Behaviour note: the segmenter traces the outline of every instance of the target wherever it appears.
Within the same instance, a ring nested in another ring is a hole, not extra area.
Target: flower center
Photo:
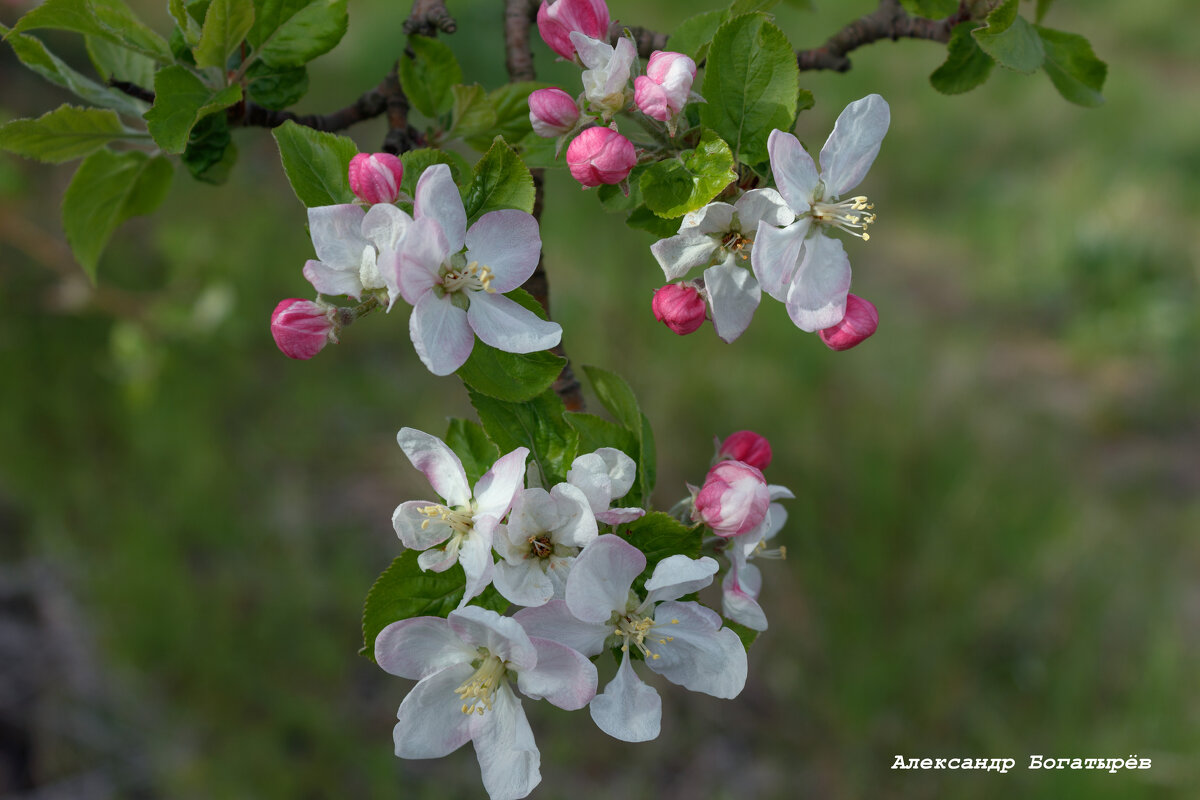
[[[781,546],[775,549],[766,549],[766,540],[760,540],[753,551],[752,556],[756,558],[761,558],[782,560],[786,560],[786,546]]]
[[[722,239],[720,245],[724,250],[737,255],[743,260],[749,259],[749,248],[753,244],[753,240],[746,237],[739,231],[730,230]]]
[[[419,513],[429,518],[421,522],[422,530],[428,529],[431,522],[438,521],[443,522],[451,527],[458,534],[463,535],[469,533],[473,527],[473,517],[470,510],[459,510],[451,509],[443,505],[430,505],[418,509]]]
[[[554,553],[554,546],[549,533],[543,533],[535,536],[530,536],[527,540],[532,555],[540,559],[547,559]]]
[[[622,652],[628,652],[630,643],[639,650],[646,659],[660,659],[660,654],[653,652],[647,645],[647,639],[656,640],[658,644],[665,644],[674,638],[669,636],[662,637],[652,634],[652,630],[659,624],[651,618],[635,614],[631,615],[616,615],[615,624],[613,634],[623,639]],[[672,619],[670,624],[678,624],[678,619]]]
[[[487,265],[480,265],[476,260],[460,267],[450,266],[443,274],[441,283],[444,291],[448,294],[456,292],[475,291],[484,291],[493,294],[495,290],[491,288],[493,273]]]
[[[871,212],[873,205],[869,203],[867,196],[857,196],[843,201],[831,203],[823,202],[813,202],[811,208],[813,224],[825,225],[838,228],[849,234],[860,238],[866,241],[870,238],[865,229],[876,220],[876,215]]]
[[[503,679],[506,671],[504,661],[489,652],[471,677],[460,685],[454,692],[464,701],[461,710],[464,714],[476,713],[481,715],[492,708],[492,697]]]

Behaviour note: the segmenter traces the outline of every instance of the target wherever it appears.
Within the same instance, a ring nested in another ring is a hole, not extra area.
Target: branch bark
[[[957,11],[946,19],[934,20],[910,16],[897,0],[881,0],[878,8],[873,12],[849,24],[829,38],[821,47],[796,52],[799,70],[829,70],[845,72],[853,66],[846,54],[864,45],[884,39],[897,40],[901,38],[923,39],[944,43],[948,41],[952,30],[956,25],[973,17],[966,1],[961,2]]]

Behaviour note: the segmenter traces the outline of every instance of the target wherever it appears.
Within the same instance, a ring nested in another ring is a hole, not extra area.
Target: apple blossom
[[[845,317],[835,325],[820,331],[818,335],[829,348],[838,351],[851,349],[874,334],[878,326],[878,312],[874,304],[853,294],[848,294]]]
[[[350,159],[348,176],[351,190],[361,200],[369,204],[395,203],[400,194],[400,187],[403,174],[403,164],[399,158],[389,153],[377,153],[371,154],[359,153]]]
[[[682,111],[689,99],[697,68],[696,62],[684,54],[666,51],[654,51],[647,62],[646,74],[636,78],[634,82],[635,93],[634,98],[636,106],[648,116],[659,121],[671,123]]]
[[[663,286],[655,291],[652,301],[652,310],[655,318],[677,334],[682,335],[693,333],[701,327],[706,318],[707,309],[704,299],[695,287],[686,283],[676,283]]]
[[[615,448],[603,447],[591,453],[582,455],[575,458],[567,474],[567,482],[581,490],[587,499],[592,513],[599,522],[614,525],[630,522],[643,516],[645,511],[636,507],[609,508],[613,501],[625,496],[631,489],[636,477],[636,464],[627,454]]]
[[[736,633],[723,627],[720,616],[696,602],[681,602],[677,599],[710,585],[718,563],[706,556],[695,560],[678,554],[659,561],[646,584],[644,599],[632,591],[633,582],[646,566],[645,554],[616,535],[601,535],[580,553],[567,581],[565,600],[553,600],[542,606],[520,610],[514,617],[531,635],[559,641],[586,656],[596,655],[611,647],[619,647],[623,654],[616,677],[591,701],[590,712],[597,725],[612,737],[632,742],[656,739],[661,725],[661,699],[656,690],[642,682],[633,670],[630,651],[639,651],[650,669],[676,684],[726,700],[737,696],[744,686],[747,673],[747,655]]]
[[[876,220],[866,196],[839,199],[861,182],[878,153],[891,120],[888,104],[876,93],[851,103],[843,110],[820,153],[821,172],[795,136],[780,130],[772,131],[767,141],[771,167],[778,191],[798,218],[785,227],[775,227],[766,222],[760,223],[751,263],[764,291],[785,303],[792,321],[803,330],[813,332],[836,325],[844,316],[852,271],[841,241],[828,235],[834,228],[867,240],[866,228]]]
[[[308,208],[309,229],[318,260],[308,260],[302,270],[305,277],[319,293],[327,295],[346,295],[358,299],[367,291],[386,290],[389,310],[400,293],[397,275],[392,264],[413,221],[406,213],[391,204],[379,203],[366,210],[355,204],[343,204]]]
[[[527,99],[530,110],[529,117],[534,133],[545,138],[555,138],[573,130],[581,117],[575,100],[563,90],[553,87],[532,91]]]
[[[626,137],[608,127],[594,126],[584,130],[571,141],[567,151],[567,163],[572,176],[587,189],[603,184],[616,184],[626,179],[638,160],[633,144]]]
[[[397,433],[397,441],[412,464],[425,475],[444,503],[419,500],[404,502],[396,508],[392,520],[397,535],[406,547],[423,552],[417,557],[421,570],[441,572],[460,562],[467,578],[462,606],[477,595],[491,582],[493,570],[492,549],[493,534],[524,481],[528,448],[520,447],[503,456],[478,480],[472,493],[461,460],[442,440],[406,426]]]
[[[402,297],[414,306],[410,321],[410,335],[421,362],[435,375],[448,375],[462,366],[472,351],[476,334],[486,344],[506,352],[527,353],[549,349],[560,342],[561,326],[540,317],[502,294],[517,288],[534,272],[542,248],[536,219],[521,210],[501,210],[485,213],[468,231],[463,203],[446,164],[436,164],[426,169],[416,184],[413,221],[402,250],[393,259]]]
[[[762,631],[767,629],[767,621],[764,613],[757,601],[762,585],[762,577],[758,567],[748,562],[754,558],[781,559],[786,558],[786,548],[782,546],[773,550],[767,549],[767,542],[776,536],[786,523],[787,515],[786,509],[775,500],[793,498],[791,491],[782,486],[770,485],[769,489],[771,502],[764,523],[746,535],[731,539],[726,553],[729,557],[731,568],[722,581],[722,611],[727,618],[754,630]]]
[[[373,644],[376,663],[390,674],[419,681],[399,706],[394,733],[395,755],[415,759],[444,757],[471,740],[479,762],[484,786],[491,800],[518,800],[527,796],[540,782],[540,756],[521,702],[512,689],[513,676],[518,690],[532,699],[544,699],[565,710],[577,710],[588,704],[595,694],[598,679],[594,665],[579,653],[559,643],[529,636],[517,622],[484,608],[469,606],[451,612],[447,618],[424,616],[394,622],[381,631]]]
[[[764,521],[770,500],[768,487],[760,470],[743,462],[726,460],[719,462],[710,469],[694,501],[693,519],[710,527],[717,536],[731,537],[751,532]]]
[[[729,460],[740,461],[760,470],[765,470],[772,460],[772,451],[769,441],[761,435],[749,430],[743,430],[731,434],[718,444],[717,458],[721,460]]]
[[[561,57],[569,60],[575,56],[575,48],[570,33],[578,32],[594,39],[606,39],[611,16],[604,0],[558,0],[549,4],[543,0],[537,14],[537,24],[540,35],[549,47]]]
[[[631,39],[624,37],[620,38],[615,47],[606,42],[574,31],[570,37],[583,64],[588,67],[581,75],[585,98],[593,109],[607,120],[614,114],[623,110],[627,103],[626,87],[629,81],[631,67],[637,53]]]
[[[290,358],[304,360],[312,358],[330,342],[337,342],[335,326],[332,318],[336,308],[328,304],[294,298],[281,301],[271,315],[271,333],[279,349]]]
[[[566,579],[580,549],[595,539],[598,533],[597,523],[586,496],[579,488],[568,483],[559,483],[548,492],[540,488],[530,488],[518,493],[514,500],[507,524],[499,526],[493,544],[502,559],[495,564],[494,587],[508,600],[521,606],[535,606],[543,604],[552,598],[563,596]]]

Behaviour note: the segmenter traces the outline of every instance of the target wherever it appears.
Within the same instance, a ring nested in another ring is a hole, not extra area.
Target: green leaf
[[[797,113],[810,109],[815,105],[815,97],[811,91],[802,88],[798,91],[797,100]]]
[[[287,108],[300,100],[306,93],[309,87],[309,79],[307,67],[277,68],[260,61],[254,63],[247,72],[247,94],[251,100],[266,108],[278,110]]]
[[[465,588],[465,577],[460,565],[456,564],[445,572],[424,572],[417,564],[418,551],[406,550],[380,575],[366,597],[363,613],[364,654],[373,659],[375,639],[383,629],[394,622],[420,616],[446,617],[460,605]],[[509,605],[496,591],[486,591],[471,603],[500,612]]]
[[[586,365],[582,368],[602,405],[618,422],[631,431],[639,432],[641,425],[641,412],[634,394],[626,381],[615,373],[595,366]]]
[[[314,0],[253,0],[255,9],[255,22],[247,37],[247,41],[256,49],[284,23],[298,12],[312,3]]]
[[[473,485],[490,469],[501,456],[499,449],[487,436],[483,428],[477,423],[468,420],[453,418],[450,422],[444,441],[454,452],[462,463],[469,482]]]
[[[789,130],[795,119],[799,86],[799,73],[795,55],[785,35],[760,12],[734,18],[720,27],[713,39],[709,53],[701,93],[708,101],[700,107],[700,121],[727,142],[739,161],[752,164],[767,161],[767,138],[773,129]]]
[[[181,157],[182,161],[196,180],[215,185],[222,185],[226,180],[237,160],[237,149],[232,141],[227,120],[223,115],[216,114],[204,117],[193,127],[188,144]]]
[[[251,0],[212,0],[206,13],[201,35],[193,53],[198,67],[216,67],[224,71],[229,57],[240,45],[253,25],[254,19],[254,8]]]
[[[618,184],[602,184],[597,189],[597,198],[606,211],[613,212],[629,212],[644,204],[644,200],[640,186],[641,177],[651,165],[638,165],[633,168],[629,174],[627,182],[628,193]]]
[[[566,420],[579,434],[579,453],[589,453],[603,447],[611,447],[622,451],[636,462],[640,452],[640,448],[637,437],[627,428],[592,414],[577,412],[566,412]]]
[[[626,220],[626,224],[635,229],[645,231],[651,234],[657,239],[666,238],[677,234],[680,224],[677,219],[668,219],[661,217],[649,210],[646,206],[642,205],[635,209]]]
[[[281,22],[256,46],[255,55],[264,62],[275,67],[299,67],[333,49],[344,37],[348,24],[347,0],[313,0],[287,16],[287,11],[295,4],[285,3],[271,4],[272,9],[281,8],[279,15]]]
[[[656,444],[652,429],[648,418],[643,413],[641,428],[641,450],[638,462],[638,484],[635,488],[641,488],[640,497],[631,492],[627,499],[633,505],[638,506],[648,503],[656,483]]]
[[[104,248],[116,227],[130,217],[149,214],[162,202],[169,187],[172,170],[170,163],[165,157],[152,158],[138,150],[119,153],[99,149],[81,163],[65,193],[62,208],[63,226],[69,243],[77,259],[91,279],[95,281],[96,267]]]
[[[1104,99],[1101,93],[1107,74],[1107,64],[1096,57],[1087,39],[1082,36],[1038,26],[1036,30],[1043,44],[1046,56],[1043,68],[1055,87],[1066,100],[1083,106],[1094,107],[1104,104]]]
[[[719,28],[728,19],[728,11],[719,9],[698,14],[689,18],[680,24],[671,34],[667,43],[671,50],[688,56],[698,63],[704,60],[707,55],[711,41]]]
[[[646,555],[647,566],[634,585],[637,591],[652,574],[655,567],[662,560],[673,555],[683,555],[689,558],[698,558],[701,550],[702,534],[700,525],[686,526],[664,512],[651,511],[639,519],[632,522],[622,536]]]
[[[1037,0],[1035,15],[1035,21],[1040,24],[1041,22],[1048,11],[1054,0]]]
[[[188,48],[193,48],[198,44],[202,29],[201,22],[197,21],[189,11],[188,6],[184,0],[169,0],[168,8],[185,43]]]
[[[6,39],[21,62],[32,71],[54,84],[66,89],[88,103],[112,109],[129,116],[140,118],[148,106],[144,103],[121,92],[98,84],[74,70],[47,49],[41,41],[33,36],[21,34],[10,35],[10,29],[0,24],[0,34],[6,35]]]
[[[643,175],[639,183],[647,208],[665,218],[675,218],[705,206],[730,183],[738,178],[733,169],[734,159],[728,144],[710,130],[705,130],[695,150],[683,151],[678,159],[666,159],[651,166]]]
[[[463,185],[471,172],[471,168],[464,158],[455,152],[428,148],[421,148],[403,153],[400,157],[405,169],[401,184],[401,192],[413,197],[417,181],[426,168],[435,164],[445,164],[449,166],[456,185]]]
[[[289,120],[272,131],[279,149],[285,173],[298,199],[307,207],[352,203],[355,199],[349,187],[348,174],[349,161],[358,151],[353,141],[346,137],[314,130],[297,124]]]
[[[530,400],[550,388],[566,364],[566,359],[547,351],[523,354],[500,351],[485,344],[477,340],[468,360],[456,373],[470,387],[482,393],[501,400],[516,402]],[[547,318],[545,311],[529,293],[521,289],[516,289],[506,295],[543,319]]]
[[[414,34],[408,37],[408,49],[399,61],[399,76],[402,88],[414,108],[431,119],[450,110],[453,103],[452,86],[462,83],[463,75],[457,60],[449,46],[439,40]]]
[[[522,403],[512,403],[493,398],[468,388],[469,398],[478,415],[483,428],[502,453],[508,453],[518,447],[527,447],[540,473],[540,485],[550,486],[563,481],[577,451],[579,435],[564,418],[565,408],[561,399],[551,390],[547,390],[537,397]]]
[[[900,0],[901,4],[908,13],[917,16],[932,19],[940,19],[952,15],[958,8],[958,0]]]
[[[1018,0],[1006,0],[986,17],[986,26],[974,29],[972,35],[983,50],[1002,66],[1023,73],[1030,74],[1043,64],[1044,56],[1042,42],[1033,26],[1019,15]]]
[[[144,135],[125,130],[115,111],[62,106],[36,119],[17,119],[0,126],[0,148],[30,158],[49,163],[59,163],[81,157],[98,150],[111,141],[132,136],[140,138]]]
[[[497,115],[493,128],[481,135],[465,137],[467,142],[477,150],[486,151],[496,135],[502,136],[507,142],[519,142],[532,132],[529,116],[528,97],[533,91],[549,87],[550,84],[535,82],[518,82],[503,85],[487,94],[487,100]]]
[[[167,153],[181,154],[187,145],[193,127],[197,121],[207,115],[233,105],[241,100],[241,85],[235,84],[218,91],[211,89],[184,66],[169,66],[156,73],[154,84],[155,104],[145,115],[149,130],[154,139]]]
[[[766,12],[780,4],[781,0],[733,0],[728,9],[728,17],[732,18],[741,15],[758,11]]]
[[[487,212],[502,209],[516,209],[532,213],[535,196],[534,184],[528,168],[502,138],[497,137],[490,148],[474,167],[472,181],[464,196],[464,203],[468,219],[471,223]]]
[[[453,100],[449,134],[462,138],[473,137],[493,130],[496,125],[497,116],[482,86],[478,84],[451,86]]]
[[[514,145],[522,160],[530,168],[549,168],[562,167],[563,163],[559,158],[557,140],[539,136],[531,130]],[[478,149],[478,145],[471,143]]]
[[[159,62],[169,63],[172,59],[169,46],[161,36],[141,21],[123,0],[90,0],[96,18],[114,37],[126,46],[139,51]]]
[[[153,85],[154,74],[157,67],[156,62],[148,56],[99,37],[87,36],[85,42],[89,56],[98,73],[105,81],[116,80],[128,82],[141,87],[149,87]]]
[[[67,30],[87,35],[97,36],[128,47],[162,62],[172,61],[169,48],[164,40],[141,22],[121,0],[47,0],[43,4],[26,13],[12,29],[12,34],[37,29]]]
[[[984,83],[989,76],[995,62],[991,57],[980,48],[971,33],[976,24],[968,21],[957,25],[953,30],[948,44],[946,61],[930,75],[930,84],[938,91],[944,94],[957,94],[969,91]]]

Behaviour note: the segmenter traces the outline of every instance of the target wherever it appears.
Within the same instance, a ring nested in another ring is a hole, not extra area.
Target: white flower
[[[495,564],[494,586],[508,600],[521,606],[539,606],[555,597],[563,597],[567,577],[579,551],[597,537],[597,524],[586,497],[580,489],[567,483],[560,483],[547,492],[540,488],[531,488],[517,494],[507,524],[499,527],[493,545],[503,559]]]
[[[420,360],[436,375],[448,375],[458,369],[470,356],[476,335],[488,345],[507,352],[526,353],[548,349],[560,343],[561,329],[557,323],[547,321],[502,294],[517,288],[533,273],[539,258],[541,243],[536,219],[520,210],[502,210],[486,213],[467,231],[465,209],[447,165],[437,164],[423,171],[415,189],[414,219],[396,261],[400,294],[414,307],[410,320],[410,335]]]
[[[642,654],[648,667],[675,684],[720,698],[733,698],[741,692],[747,675],[747,656],[737,634],[723,627],[720,616],[696,602],[677,602],[678,598],[709,585],[718,566],[712,558],[691,559],[678,554],[661,560],[645,585],[646,597],[640,600],[630,588],[647,563],[644,555],[635,547],[614,534],[600,536],[580,553],[567,581],[565,601],[553,600],[541,607],[522,609],[515,617],[531,635],[556,640],[588,657],[599,654],[609,647],[620,647],[624,654],[616,676],[590,704],[591,715],[599,727],[613,737],[627,741],[645,741],[658,737],[661,720],[661,700],[656,690],[642,682],[633,671],[630,654],[634,649]]]
[[[585,496],[596,519],[607,524],[616,525],[633,521],[645,515],[644,509],[629,507],[609,509],[611,503],[627,494],[632,487],[636,476],[636,465],[633,459],[620,450],[606,447],[576,458],[567,474],[567,482],[580,489]]]
[[[327,295],[346,295],[357,299],[367,290],[387,290],[389,310],[400,293],[397,276],[392,264],[412,221],[404,212],[390,204],[378,204],[365,211],[358,205],[345,204],[308,208],[308,216],[311,236],[318,260],[308,260],[302,272],[318,292]]]
[[[574,30],[569,37],[580,59],[587,68],[581,75],[587,101],[607,119],[625,107],[627,98],[625,91],[630,75],[630,71],[636,52],[632,42],[623,36],[615,47]]]
[[[382,669],[399,677],[420,680],[399,707],[394,733],[395,755],[404,758],[435,758],[447,755],[471,740],[480,764],[484,786],[491,800],[515,800],[526,797],[540,782],[540,756],[520,700],[512,691],[510,675],[515,675],[518,690],[532,699],[544,699],[567,711],[581,708],[593,698],[597,683],[596,668],[582,655],[561,644],[528,636],[517,622],[486,609],[470,606],[451,612],[448,618],[416,617],[390,624],[375,640],[375,659]]]
[[[755,530],[745,535],[731,539],[727,552],[732,567],[722,581],[723,599],[723,613],[727,618],[754,630],[763,631],[768,628],[765,614],[757,601],[762,585],[761,571],[748,561],[755,558],[782,559],[786,557],[786,548],[782,546],[773,550],[767,549],[767,542],[776,536],[786,523],[787,515],[786,509],[776,501],[769,504],[767,516],[762,524]],[[794,497],[791,491],[780,485],[769,485],[771,501]]]
[[[684,216],[678,234],[658,241],[650,247],[668,281],[678,280],[695,267],[708,266],[704,273],[705,288],[718,336],[731,343],[745,331],[760,301],[761,295],[759,284],[747,266],[760,223],[767,223],[769,229],[790,224],[796,217],[775,189],[760,189],[747,192],[732,205],[718,202],[709,204]]]
[[[500,521],[508,511],[516,493],[523,485],[528,448],[520,447],[500,458],[477,482],[472,494],[460,459],[444,442],[426,433],[410,428],[402,428],[396,439],[412,464],[428,478],[433,488],[444,499],[444,504],[421,501],[407,501],[398,506],[393,515],[393,525],[404,546],[422,551],[417,561],[422,570],[444,571],[457,562],[462,564],[467,579],[462,605],[476,596],[492,581],[493,563],[491,554],[493,534]]]
[[[876,219],[865,196],[838,199],[861,182],[876,157],[891,120],[888,104],[876,93],[849,104],[840,115],[820,154],[821,173],[795,136],[780,130],[772,131],[767,142],[772,170],[779,192],[798,219],[781,229],[760,223],[751,262],[762,288],[785,305],[793,322],[803,330],[811,332],[834,326],[844,318],[851,275],[850,265],[841,241],[826,235],[832,227],[867,240],[866,227]]]

